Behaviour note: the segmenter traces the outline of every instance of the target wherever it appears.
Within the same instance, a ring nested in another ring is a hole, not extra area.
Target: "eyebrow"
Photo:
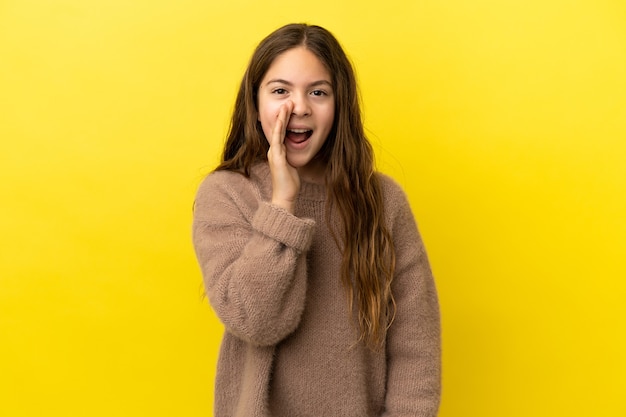
[[[319,80],[309,84],[308,87],[314,87],[322,85],[326,85],[332,88],[332,84],[329,81],[325,80]],[[273,80],[269,80],[266,84],[267,85],[274,83],[284,84],[289,86],[293,86],[293,83],[283,79],[271,79]]]

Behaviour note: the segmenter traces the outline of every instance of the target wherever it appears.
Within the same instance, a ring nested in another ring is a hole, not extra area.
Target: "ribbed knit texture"
[[[433,417],[437,415],[440,397],[440,330],[437,294],[425,251],[406,197],[400,187],[386,176],[381,176],[385,201],[386,220],[392,234],[396,252],[396,271],[392,287],[397,304],[396,317],[387,334],[385,347],[376,354],[359,343],[354,314],[348,311],[347,299],[340,277],[341,254],[326,222],[326,191],[324,186],[303,182],[293,215],[268,203],[271,198],[271,180],[268,164],[259,164],[252,168],[251,179],[233,172],[221,171],[210,174],[199,188],[194,209],[193,239],[210,303],[226,328],[219,356],[214,407],[216,417]]]

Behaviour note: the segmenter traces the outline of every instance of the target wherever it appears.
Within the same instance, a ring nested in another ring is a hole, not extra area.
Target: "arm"
[[[438,297],[426,253],[408,202],[402,192],[394,216],[392,232],[396,253],[396,271],[392,287],[397,305],[396,317],[387,333],[387,353],[388,369],[385,417],[436,417],[439,408],[441,385],[441,369],[440,324]]]
[[[250,343],[257,345],[273,345],[291,333],[298,325],[304,306],[306,291],[306,253],[311,243],[314,224],[312,220],[298,218],[284,210],[267,202],[259,201],[258,194],[248,179],[239,174],[227,172],[219,172],[210,175],[199,188],[195,204],[193,227],[193,242],[211,305],[229,332]]]

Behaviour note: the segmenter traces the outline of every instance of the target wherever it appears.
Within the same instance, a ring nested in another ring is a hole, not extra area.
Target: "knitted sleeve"
[[[202,183],[196,196],[192,229],[194,246],[202,273],[208,298],[214,310],[229,332],[249,343],[261,346],[274,345],[295,330],[298,325],[304,308],[306,292],[306,252],[311,244],[314,225],[314,220],[299,218],[279,208],[261,200],[260,194],[250,180],[239,174],[224,171],[211,174]]]
[[[387,353],[388,369],[385,417],[433,417],[437,416],[440,400],[441,378],[440,319],[437,292],[423,243],[406,197],[396,185],[389,194],[392,200],[393,222],[392,230],[396,253],[396,271],[392,288],[397,305],[396,317],[387,333]]]

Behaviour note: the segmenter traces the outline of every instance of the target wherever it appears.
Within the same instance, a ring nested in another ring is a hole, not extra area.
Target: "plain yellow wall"
[[[217,162],[238,83],[254,46],[265,35],[284,23],[304,21],[324,25],[337,35],[353,59],[361,83],[367,129],[377,151],[379,168],[395,177],[407,190],[428,248],[440,292],[444,335],[444,393],[441,416],[501,417],[626,416],[626,326],[626,4],[621,0],[456,0],[319,2],[160,0],[4,0],[0,10],[0,416],[210,416],[214,369],[221,328],[201,295],[201,280],[190,242],[191,204],[197,183]]]

